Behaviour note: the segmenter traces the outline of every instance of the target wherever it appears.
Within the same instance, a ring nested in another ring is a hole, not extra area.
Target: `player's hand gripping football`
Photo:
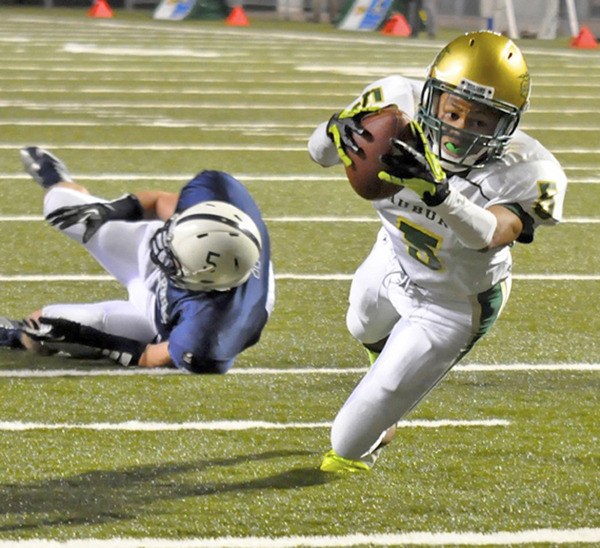
[[[366,115],[379,111],[382,107],[359,107],[347,109],[333,115],[330,119],[327,125],[327,134],[336,146],[340,158],[346,167],[352,166],[352,161],[346,151],[350,150],[356,154],[361,151],[354,138],[354,134],[367,137],[370,133],[362,126],[361,121]]]
[[[414,119],[409,126],[416,142],[416,148],[398,139],[391,139],[392,148],[390,153],[381,156],[381,160],[385,165],[390,166],[388,170],[379,172],[378,176],[380,180],[409,188],[418,195],[428,206],[437,206],[445,200],[449,192],[449,188],[446,174],[436,156],[431,150],[420,124]]]
[[[83,205],[63,207],[51,212],[46,218],[51,225],[57,227],[62,230],[79,223],[85,225],[85,231],[82,239],[83,243],[87,243],[104,223],[115,220],[134,221],[139,220],[143,218],[143,209],[138,199],[132,193],[123,197],[113,201],[84,204]]]

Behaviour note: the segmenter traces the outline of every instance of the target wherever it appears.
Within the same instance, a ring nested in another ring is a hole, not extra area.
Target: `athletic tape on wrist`
[[[485,248],[491,243],[497,226],[497,219],[492,213],[470,201],[456,190],[450,189],[448,196],[443,202],[433,208],[440,214],[444,221],[454,232],[461,243],[468,248],[478,250]]]

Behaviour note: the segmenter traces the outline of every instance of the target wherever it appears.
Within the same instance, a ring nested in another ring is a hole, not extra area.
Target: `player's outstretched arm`
[[[76,344],[100,350],[102,355],[123,366],[129,366],[138,365],[140,359],[146,348],[146,344],[130,338],[110,334],[80,323],[65,319],[40,316],[39,318],[26,320],[21,327],[22,333],[39,343],[63,343]]]
[[[26,336],[39,343],[71,343],[101,350],[102,355],[119,364],[125,366],[156,367],[169,367],[174,365],[169,353],[168,342],[153,344],[145,344],[129,338],[109,334],[82,324],[61,318],[51,318],[42,316],[34,320],[33,318],[23,321],[21,330]]]

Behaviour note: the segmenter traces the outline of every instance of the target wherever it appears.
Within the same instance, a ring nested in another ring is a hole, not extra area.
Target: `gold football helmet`
[[[479,31],[466,34],[454,40],[442,49],[428,69],[428,74],[421,97],[418,118],[434,151],[445,169],[452,172],[462,172],[475,167],[482,167],[486,162],[500,157],[518,125],[521,115],[528,106],[530,90],[529,72],[521,51],[510,39],[491,31]],[[498,119],[493,132],[486,134],[456,128],[438,119],[438,107],[441,94],[451,94],[470,102],[478,103]]]

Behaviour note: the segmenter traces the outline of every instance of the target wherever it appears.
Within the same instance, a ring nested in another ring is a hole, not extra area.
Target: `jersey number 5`
[[[541,219],[546,220],[552,217],[555,206],[555,198],[558,193],[557,185],[553,182],[537,181],[539,197],[534,206],[534,211]]]
[[[397,219],[397,227],[403,233],[404,241],[406,242],[409,255],[424,265],[433,270],[438,271],[443,269],[442,262],[436,254],[436,250],[440,247],[442,241],[440,237],[416,225],[414,225],[401,217]]]

